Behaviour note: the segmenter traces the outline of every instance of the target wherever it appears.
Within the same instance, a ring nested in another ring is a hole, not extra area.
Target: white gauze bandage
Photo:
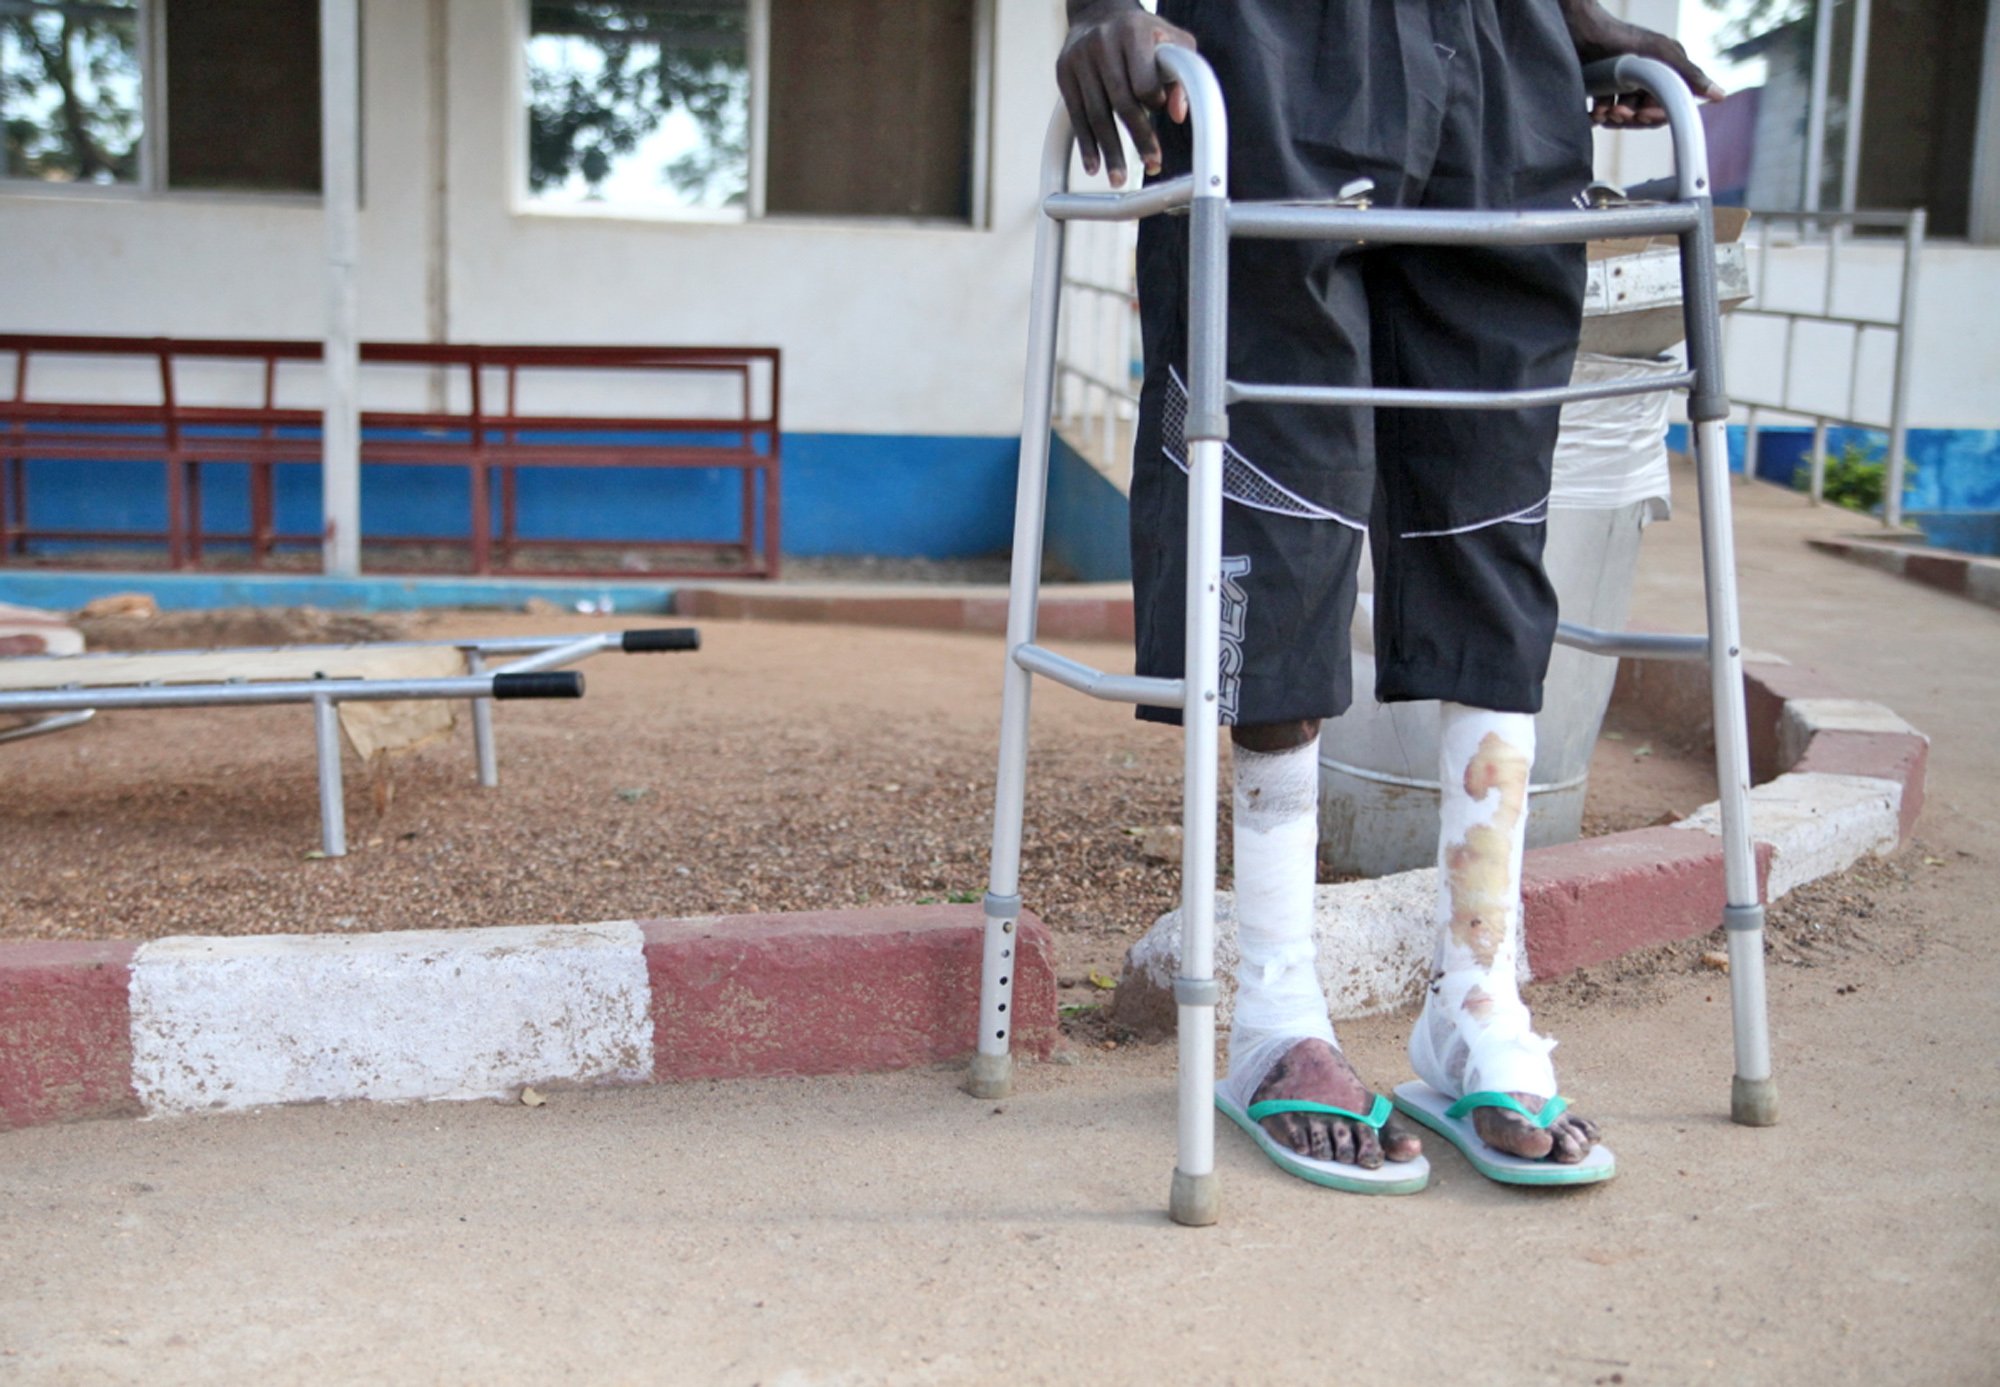
[[[1479,1090],[1548,1096],[1556,1094],[1551,1041],[1535,1034],[1517,982],[1521,908],[1520,884],[1535,737],[1532,717],[1443,703],[1440,710],[1440,812],[1438,938],[1432,982],[1408,1048],[1413,1067],[1429,1086],[1454,1097]]]
[[[1236,1100],[1246,1105],[1274,1063],[1297,1041],[1312,1037],[1336,1043],[1317,973],[1313,915],[1318,836],[1318,740],[1275,754],[1233,748],[1233,830],[1235,898],[1239,946],[1228,1077],[1224,1082]]]

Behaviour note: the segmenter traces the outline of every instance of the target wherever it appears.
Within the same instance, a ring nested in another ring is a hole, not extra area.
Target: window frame
[[[969,207],[965,218],[859,215],[769,214],[766,203],[769,119],[770,0],[742,0],[746,8],[746,63],[749,71],[747,188],[742,209],[661,208],[615,203],[560,205],[537,201],[530,192],[527,131],[529,84],[527,51],[530,38],[532,0],[518,0],[514,7],[514,61],[509,144],[516,215],[607,221],[637,221],[682,226],[823,226],[851,230],[870,227],[951,231],[985,231],[991,228],[990,165],[997,0],[972,0],[972,89],[970,93]]]
[[[102,184],[53,181],[13,176],[0,171],[0,197],[27,196],[125,201],[150,200],[242,203],[270,206],[319,207],[322,194],[295,190],[213,189],[173,187],[167,162],[169,118],[165,75],[169,59],[165,5],[161,0],[136,0],[140,135],[137,179],[127,183]],[[64,0],[30,0],[50,8],[60,8]]]

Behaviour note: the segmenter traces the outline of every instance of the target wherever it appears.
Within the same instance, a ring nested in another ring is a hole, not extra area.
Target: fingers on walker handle
[[[658,628],[643,630],[630,630],[623,633],[622,648],[627,653],[645,653],[698,650],[700,646],[700,632],[694,628]]]
[[[492,697],[497,700],[559,698],[581,698],[584,693],[584,677],[573,670],[520,673],[499,673],[492,677]]]
[[[1657,96],[1664,95],[1655,90],[1652,78],[1662,74],[1685,88],[1687,82],[1660,60],[1645,60],[1636,54],[1593,61],[1583,68],[1586,93],[1594,97],[1616,97],[1641,89]],[[1647,62],[1645,69],[1635,66],[1641,62]]]

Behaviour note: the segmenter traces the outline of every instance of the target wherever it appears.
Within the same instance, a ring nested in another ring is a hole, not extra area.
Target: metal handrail
[[[1868,331],[1894,332],[1896,340],[1888,420],[1887,463],[1881,521],[1885,528],[1901,529],[1907,461],[1909,379],[1912,361],[1919,267],[1927,233],[1927,208],[1906,211],[1754,208],[1751,215],[1767,224],[1789,221],[1824,229],[1826,262],[1818,312],[1772,308],[1763,302],[1769,275],[1770,238],[1768,232],[1757,241],[1752,300],[1735,310],[1735,320],[1772,319],[1786,323],[1783,349],[1779,357],[1780,388],[1776,399],[1755,397],[1737,385],[1737,400],[1746,406],[1744,475],[1755,476],[1759,447],[1760,411],[1769,410],[1811,420],[1815,428],[1809,461],[1809,496],[1816,505],[1824,500],[1827,430],[1834,423],[1869,429],[1883,426],[1858,416],[1862,343]],[[1902,259],[1896,318],[1874,319],[1834,312],[1845,228],[1901,229]],[[1804,407],[1791,400],[1797,325],[1804,322],[1850,329],[1845,413],[1832,413]],[[1731,323],[1731,340],[1741,331]]]

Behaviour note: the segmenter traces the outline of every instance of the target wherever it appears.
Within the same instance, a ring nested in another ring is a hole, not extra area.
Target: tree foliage
[[[742,117],[748,82],[742,6],[684,0],[537,0],[531,11],[531,34],[576,39],[588,46],[586,60],[558,65],[544,61],[529,64],[529,175],[531,189],[545,192],[578,175],[593,190],[609,176],[617,160],[632,153],[678,107],[690,116],[703,136],[699,147],[662,168],[661,177],[693,200],[741,203],[748,135]]]
[[[1812,11],[1811,0],[1703,0],[1705,7],[1727,17],[1718,37],[1724,46],[1738,44],[1809,16]]]
[[[138,104],[137,15],[107,14],[103,5],[84,10],[30,9],[0,18],[0,50],[6,60],[0,86],[7,96],[4,131],[6,175],[55,181],[118,182],[137,179],[141,117]]]

